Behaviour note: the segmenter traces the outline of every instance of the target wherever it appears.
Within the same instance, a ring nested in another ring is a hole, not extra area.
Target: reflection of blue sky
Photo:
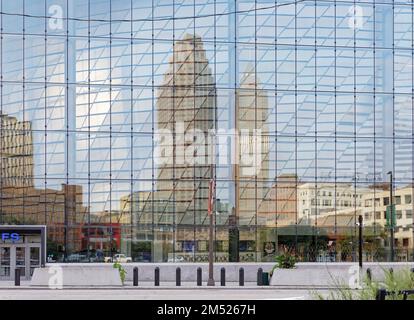
[[[68,15],[81,20],[69,22],[70,41],[77,49],[70,58],[76,65],[76,77],[70,85],[76,91],[76,134],[70,136],[76,140],[76,172],[73,183],[82,184],[88,197],[88,178],[98,182],[90,189],[99,204],[108,203],[109,178],[118,183],[117,194],[128,194],[131,175],[135,180],[132,191],[152,190],[152,128],[156,121],[156,98],[172,53],[173,38],[180,39],[185,33],[194,31],[202,37],[207,55],[217,86],[218,127],[228,129],[234,101],[231,97],[248,65],[254,65],[261,87],[267,90],[269,110],[267,122],[272,134],[277,133],[278,138],[271,139],[269,180],[284,173],[296,173],[304,180],[335,176],[345,181],[352,181],[356,171],[375,176],[395,167],[397,181],[411,182],[411,135],[412,41],[411,6],[396,1],[392,18],[391,1],[382,1],[373,7],[373,1],[357,2],[362,9],[362,27],[356,30],[349,27],[351,1],[336,1],[336,15],[333,1],[319,1],[315,10],[315,1],[297,1],[296,5],[283,5],[293,1],[267,1],[258,1],[255,12],[252,1],[237,1],[239,14],[225,14],[235,11],[235,1],[195,1],[182,1],[174,5],[176,21],[171,21],[172,1],[155,1],[154,11],[150,1],[134,0],[132,12],[125,0],[90,1],[91,19],[112,20],[113,43],[109,49],[109,23],[96,21],[90,23],[92,41],[88,44],[87,1],[76,0]],[[3,112],[33,122],[36,186],[43,187],[46,175],[48,186],[57,187],[67,179],[64,173],[67,156],[65,149],[65,30],[49,30],[46,46],[44,40],[44,9],[43,1],[25,1],[26,27],[32,35],[26,35],[24,49],[21,34],[23,19],[17,15],[22,13],[22,0],[2,2],[4,32],[3,47]],[[232,24],[236,16],[238,46],[235,52]],[[66,0],[48,1],[45,5],[61,5],[66,16]],[[227,167],[217,173],[222,180],[232,179]],[[25,69],[24,105],[21,82],[23,61]],[[394,156],[386,150],[392,150],[392,123],[395,134]],[[219,198],[228,199],[228,188],[222,188]],[[134,87],[132,94],[129,87],[132,79]],[[44,89],[45,71],[48,87]],[[131,25],[133,34],[132,45],[130,37]],[[213,12],[222,14],[214,18]],[[315,144],[315,131],[319,138]],[[112,3],[112,15],[108,14]],[[392,41],[395,46],[392,56]]]

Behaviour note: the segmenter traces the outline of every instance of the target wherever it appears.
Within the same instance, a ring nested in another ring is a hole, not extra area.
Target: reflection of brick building
[[[81,248],[80,238],[82,225],[85,221],[84,217],[87,212],[87,208],[83,206],[82,187],[77,185],[62,185],[62,190],[44,189],[40,189],[32,187],[19,187],[3,186],[1,189],[1,210],[2,222],[6,223],[29,224],[47,224],[47,230],[48,240],[54,242],[59,245],[64,246],[65,242],[65,224],[68,226],[66,235],[67,241],[70,245],[67,249],[70,251],[79,251]]]
[[[68,252],[81,250],[81,226],[86,221],[84,216],[87,212],[87,208],[83,206],[83,200],[82,187],[77,185],[69,185],[63,184],[61,190],[42,188],[35,188],[33,180],[33,144],[31,124],[29,121],[20,121],[16,118],[0,114],[0,155],[1,159],[0,194],[0,223],[29,224],[43,224],[47,225],[48,242],[53,242],[62,249],[66,246]]]

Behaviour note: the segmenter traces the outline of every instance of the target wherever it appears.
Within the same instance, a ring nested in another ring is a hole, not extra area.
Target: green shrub
[[[289,253],[284,253],[282,254],[277,256],[276,259],[277,264],[276,264],[270,272],[270,276],[272,276],[274,271],[276,268],[285,269],[291,269],[295,267],[297,261],[295,256]]]
[[[114,268],[118,269],[120,277],[122,284],[123,286],[124,284],[127,272],[119,262],[115,262],[113,265],[113,269]]]
[[[383,282],[375,281],[370,281],[366,276],[363,280],[362,289],[352,289],[348,286],[339,286],[339,285],[326,296],[316,292],[314,295],[317,299],[324,300],[376,300],[377,289],[385,289],[396,294],[387,295],[386,300],[403,300],[403,295],[397,293],[402,290],[414,290],[414,278],[410,270],[406,269],[407,270],[394,271],[393,273],[388,270],[384,270],[385,277]],[[412,295],[407,297],[410,300],[414,300]]]

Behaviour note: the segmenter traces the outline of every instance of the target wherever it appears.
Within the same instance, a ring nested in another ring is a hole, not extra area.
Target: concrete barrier
[[[355,278],[355,273],[359,271],[362,277],[366,277],[366,269],[370,267],[373,281],[382,280],[384,275],[384,271],[393,268],[395,272],[401,269],[409,270],[414,267],[414,263],[364,263],[364,268],[360,271],[357,263],[297,263],[296,269],[276,269],[269,285],[278,286],[327,287],[334,287],[339,284],[349,285],[350,281]],[[113,268],[113,263],[81,263],[65,264],[57,263],[55,264],[47,264],[45,268],[36,269],[32,278],[31,285],[36,286],[46,286],[59,280],[55,270],[62,269],[62,286],[122,286],[118,270]],[[133,268],[138,267],[140,285],[154,285],[154,271],[157,266],[160,270],[160,281],[161,285],[166,282],[175,285],[176,279],[176,268],[181,267],[181,281],[197,284],[197,269],[201,267],[203,286],[208,278],[208,263],[125,263],[121,265],[127,270],[126,281],[133,283]],[[257,270],[262,267],[263,272],[270,272],[276,263],[214,263],[214,277],[216,285],[220,285],[220,268],[226,268],[226,282],[239,283],[239,268],[244,268],[244,279],[246,283],[257,283]]]
[[[160,282],[170,282],[175,283],[176,279],[176,268],[181,267],[181,282],[193,282],[195,286],[197,282],[197,269],[201,268],[203,282],[206,282],[208,278],[208,263],[161,263],[157,264],[153,263],[126,263],[121,265],[127,270],[126,281],[132,281],[133,269],[136,265],[139,269],[139,276],[140,282],[154,282],[154,271],[155,267],[160,267]],[[264,272],[269,272],[275,264],[273,263],[214,263],[214,279],[218,285],[220,281],[220,270],[223,266],[226,270],[226,282],[239,282],[239,271],[240,267],[244,267],[245,282],[257,282],[257,270],[261,267]]]
[[[409,270],[414,264],[414,263],[364,263],[363,269],[359,269],[358,263],[298,263],[295,269],[275,269],[271,278],[270,285],[274,286],[311,287],[347,287],[356,288],[367,276],[366,270],[370,268],[373,281],[384,281],[385,271],[391,268],[395,271],[400,270]]]
[[[81,264],[83,265],[71,264],[52,264],[42,268],[36,268],[31,279],[30,286],[38,286],[56,288],[71,286],[79,286],[83,287],[96,286],[107,286],[111,287],[116,286],[122,286],[122,284],[118,270],[111,265],[89,265]]]

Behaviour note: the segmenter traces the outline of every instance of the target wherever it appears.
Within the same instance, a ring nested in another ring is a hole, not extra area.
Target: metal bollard
[[[20,286],[20,276],[21,270],[17,268],[15,270],[15,286]]]
[[[263,284],[263,269],[261,268],[259,268],[257,274],[257,284],[258,286],[262,286]]]
[[[159,286],[160,284],[160,271],[159,267],[156,267],[155,270],[154,280],[154,284],[155,286]]]
[[[386,290],[384,289],[378,289],[376,295],[376,300],[385,300],[386,294]]]
[[[197,286],[202,286],[202,269],[203,268],[199,267],[197,269]]]
[[[370,268],[367,268],[366,272],[367,274],[367,278],[370,283],[372,280],[372,273]]]
[[[239,270],[239,286],[244,286],[244,269],[241,267]]]
[[[223,267],[222,266],[220,276],[221,286],[225,286],[226,281],[225,278],[225,268]]]
[[[181,271],[180,267],[177,267],[176,270],[176,286],[181,286]]]
[[[133,270],[133,286],[138,286],[138,267],[134,267]]]

